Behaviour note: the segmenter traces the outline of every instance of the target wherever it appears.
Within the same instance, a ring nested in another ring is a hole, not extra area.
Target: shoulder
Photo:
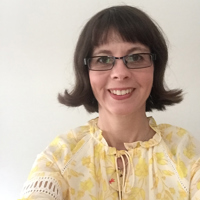
[[[157,126],[165,143],[173,155],[179,157],[185,157],[185,159],[192,160],[200,159],[200,144],[197,138],[193,137],[194,136],[185,129],[177,126],[176,126],[168,124],[160,124]]]
[[[62,134],[58,136],[54,139],[50,145],[51,146],[60,146],[65,145],[70,148],[71,152],[80,141],[84,141],[84,139],[86,139],[91,136],[91,134],[95,132],[95,124],[97,120],[97,118],[94,119],[90,120],[86,125],[80,126],[74,129],[72,129],[68,132],[66,134]]]
[[[77,127],[77,128],[71,130],[67,133],[66,134],[62,134],[56,137],[45,150],[42,154],[50,158],[51,158],[52,162],[60,163],[58,164],[61,165],[65,164],[64,165],[76,154],[91,141],[91,137],[93,137],[93,133],[95,132],[95,124],[97,120],[98,119],[94,119],[89,121],[86,125]]]
[[[33,177],[36,173],[45,172],[55,172],[55,171],[63,173],[67,165],[72,162],[75,157],[82,152],[88,151],[88,147],[93,145],[92,138],[94,138],[93,133],[94,135],[95,128],[94,124],[97,120],[91,120],[85,126],[81,126],[74,129],[70,131],[66,134],[63,134],[56,137],[37,157],[32,168],[29,178]]]
[[[79,150],[80,147],[90,139],[93,132],[92,128],[93,129],[94,128],[93,123],[95,120],[90,120],[86,125],[80,126],[74,129],[72,129],[68,132],[65,134],[58,135],[50,144],[46,149],[47,150],[53,152],[58,152],[58,149],[62,150],[62,153],[65,154],[74,153]]]
[[[64,134],[59,135],[50,143],[49,147],[53,147],[51,148],[57,147],[55,148],[62,147],[68,147],[71,152],[80,141],[84,140],[84,138],[88,136],[89,133],[90,135],[90,129],[89,125],[84,125],[86,126],[81,126],[71,130]]]
[[[183,128],[176,126],[168,124],[160,124],[157,126],[162,136],[162,137],[166,142],[171,143],[178,143],[182,141],[187,137],[192,137],[192,136],[188,131]]]

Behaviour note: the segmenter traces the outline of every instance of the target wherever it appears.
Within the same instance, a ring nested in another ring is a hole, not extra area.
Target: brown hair
[[[150,95],[147,100],[146,105],[146,111],[151,111],[154,109],[161,110],[165,110],[166,106],[181,102],[183,98],[182,89],[175,89],[171,90],[167,89],[164,80],[164,75],[168,59],[168,51],[166,43],[161,30],[157,24],[146,14],[142,11],[134,7],[128,6],[114,6],[100,11],[89,20],[83,29],[79,37],[76,47],[74,55],[75,85],[70,94],[66,89],[64,95],[59,94],[58,98],[59,102],[68,106],[74,107],[83,105],[88,112],[98,112],[98,103],[93,94],[90,83],[88,69],[84,64],[83,60],[86,58],[91,57],[94,47],[106,43],[110,29],[118,33],[124,41],[131,42],[139,42],[149,47],[152,53],[156,54],[156,59],[154,62],[154,77],[153,86]]]

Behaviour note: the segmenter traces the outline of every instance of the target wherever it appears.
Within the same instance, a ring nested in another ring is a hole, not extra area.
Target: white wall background
[[[165,122],[181,126],[189,130],[195,137],[200,139],[200,121],[199,117],[200,109],[200,9],[200,0],[127,0],[123,1],[115,0],[75,0],[71,1],[67,0],[1,0],[0,3],[0,192],[0,199],[9,200],[19,198],[19,194],[23,184],[27,177],[35,157],[54,139],[56,135],[67,132],[70,129],[85,123],[94,116],[86,113],[83,108],[68,108],[62,105],[57,102],[57,96],[58,92],[63,92],[64,88],[70,88],[73,84],[72,57],[76,41],[81,29],[88,19],[99,10],[112,5],[127,4],[139,7],[145,11],[160,24],[167,36],[169,41],[169,48],[170,56],[169,67],[166,74],[166,81],[171,88],[179,87],[184,89],[185,93],[185,99],[181,104],[170,108],[164,112],[155,112],[152,114],[158,123]]]

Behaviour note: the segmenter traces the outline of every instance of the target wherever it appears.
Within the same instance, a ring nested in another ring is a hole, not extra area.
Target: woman
[[[130,6],[116,6],[101,11],[91,18],[83,29],[78,41],[74,57],[74,64],[76,76],[76,83],[74,88],[70,93],[66,90],[64,95],[59,95],[59,101],[68,106],[84,106],[88,112],[99,112],[99,117],[90,121],[88,125],[79,127],[64,135],[58,136],[37,159],[22,192],[22,199],[54,199],[59,200],[64,199],[68,200],[77,199],[91,200],[136,199],[200,199],[200,150],[192,137],[186,130],[166,124],[157,125],[152,117],[146,117],[146,111],[159,110],[164,110],[167,105],[172,105],[182,101],[182,90],[167,90],[164,84],[164,73],[168,58],[167,47],[162,33],[152,20],[142,11]]]

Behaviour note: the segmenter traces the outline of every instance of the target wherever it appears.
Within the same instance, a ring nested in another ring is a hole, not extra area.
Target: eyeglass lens
[[[116,59],[123,59],[124,64],[129,68],[134,69],[149,67],[152,65],[152,55],[149,53],[143,53],[139,54],[134,54],[125,56],[120,58],[111,56],[99,56],[93,57],[88,59],[88,66],[90,70],[102,71],[107,70],[111,70],[114,65],[116,61]]]

